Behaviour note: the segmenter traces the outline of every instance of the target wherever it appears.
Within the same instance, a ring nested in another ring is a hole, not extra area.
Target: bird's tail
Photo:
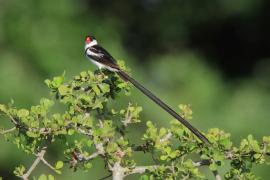
[[[208,145],[210,145],[211,144],[207,138],[197,129],[194,127],[186,120],[178,114],[166,104],[152,93],[138,82],[132,78],[126,73],[124,71],[118,70],[117,73],[123,80],[128,81],[134,85],[137,88],[144,94],[147,96],[158,105],[166,111],[180,122],[185,126],[194,134],[203,142]]]

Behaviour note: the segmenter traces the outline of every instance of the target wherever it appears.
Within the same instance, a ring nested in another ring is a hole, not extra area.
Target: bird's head
[[[97,41],[94,36],[92,36],[88,35],[87,37],[86,35],[85,42],[85,49],[89,48],[87,47],[93,47],[91,46],[97,45]]]

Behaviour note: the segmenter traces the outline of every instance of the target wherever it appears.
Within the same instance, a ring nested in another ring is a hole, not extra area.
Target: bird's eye
[[[85,41],[87,42],[85,43],[90,43],[91,42],[91,38],[88,36],[87,36]]]

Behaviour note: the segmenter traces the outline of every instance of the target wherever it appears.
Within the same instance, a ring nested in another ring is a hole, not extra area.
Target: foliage
[[[159,127],[152,121],[147,121],[145,133],[138,137],[142,144],[131,143],[127,127],[132,124],[137,127],[141,122],[140,115],[142,107],[131,104],[121,109],[114,109],[108,103],[116,100],[118,96],[129,95],[129,84],[120,80],[115,74],[107,71],[84,71],[69,81],[65,81],[65,74],[45,81],[54,99],[42,98],[39,104],[27,109],[17,109],[12,101],[9,105],[0,104],[0,113],[8,118],[13,126],[10,130],[0,130],[7,140],[12,141],[20,150],[37,157],[30,168],[20,165],[13,170],[15,175],[24,179],[28,179],[38,163],[42,162],[56,173],[61,175],[61,170],[64,166],[68,166],[75,171],[79,169],[86,170],[93,168],[92,160],[98,158],[103,159],[107,169],[112,175],[114,179],[121,179],[132,174],[142,174],[141,179],[187,179],[192,178],[205,179],[207,175],[199,168],[206,165],[216,178],[220,180],[221,176],[217,171],[221,168],[226,169],[226,163],[229,167],[224,175],[224,179],[258,179],[252,172],[253,164],[268,164],[270,152],[270,137],[263,137],[262,141],[258,141],[251,135],[242,140],[239,147],[233,145],[229,134],[217,128],[210,129],[206,135],[212,144],[208,146],[201,142],[176,120],[172,120],[169,128]],[[64,145],[61,150],[66,159],[55,159],[55,165],[51,165],[44,157],[49,147],[59,141]],[[138,151],[153,156],[153,165],[138,165],[134,156]],[[179,105],[181,113],[187,119],[192,119],[192,111],[189,105]],[[37,179],[54,179],[55,176],[42,174]],[[54,112],[58,103],[62,107],[62,111]]]

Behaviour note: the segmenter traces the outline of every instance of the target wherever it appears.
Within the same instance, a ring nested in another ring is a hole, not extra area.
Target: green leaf
[[[54,176],[49,174],[48,176],[48,180],[55,180]]]
[[[51,80],[47,79],[44,81],[47,86],[50,87],[51,87]]]
[[[86,144],[87,144],[88,147],[91,147],[93,143],[93,141],[92,140],[88,140]]]
[[[110,86],[107,84],[103,83],[99,85],[99,87],[103,93],[106,93],[110,91]]]
[[[164,136],[167,132],[168,131],[164,128],[161,128],[160,131],[159,135],[162,136]]]
[[[62,95],[63,96],[71,93],[73,91],[65,85],[60,85],[60,88],[59,86],[58,90],[61,96]]]
[[[169,154],[170,158],[174,158],[173,159],[177,157],[180,153],[180,152],[181,151],[178,150],[174,151]]]
[[[211,163],[209,166],[209,169],[212,171],[216,171],[217,169],[217,165],[215,163]]]
[[[55,169],[59,170],[60,169],[62,168],[64,164],[63,161],[57,161],[56,166],[55,164]]]
[[[25,168],[23,165],[19,165],[21,166],[16,167],[14,171],[14,174],[17,176],[22,176],[24,173],[26,169]]]
[[[127,85],[127,83],[126,82],[122,82],[118,84],[117,83],[117,87],[121,89],[125,88]]]
[[[80,76],[83,78],[87,77],[87,75],[88,75],[86,71],[84,71],[80,73]]]
[[[20,118],[23,118],[29,116],[29,111],[25,109],[21,109],[17,112],[17,116]]]
[[[38,179],[39,180],[47,180],[47,176],[45,174],[41,174]]]
[[[170,154],[172,150],[170,147],[167,147],[163,150],[168,154]]]
[[[142,175],[140,178],[140,180],[150,180],[148,176],[149,175]]]
[[[64,81],[64,76],[56,76],[58,77],[54,77],[52,83],[51,81],[51,86],[52,84],[53,88],[58,88],[61,84],[62,86],[62,84]]]
[[[95,102],[95,103],[92,108],[95,109],[102,109],[103,107],[102,102]]]
[[[85,163],[84,166],[85,168],[90,169],[92,167],[92,163],[88,162],[89,163]]]
[[[40,136],[40,134],[38,132],[28,131],[26,133],[28,137],[36,138]]]
[[[94,85],[92,88],[96,95],[99,95],[101,93],[100,90],[97,85]]]
[[[256,159],[260,159],[262,156],[263,155],[256,153],[258,154],[254,154],[254,158]]]
[[[263,136],[263,142],[268,143],[266,144],[270,143],[270,136]]]
[[[6,108],[5,105],[1,104],[0,105],[0,112],[3,111],[1,112],[6,112]]]
[[[160,160],[164,160],[163,161],[167,159],[169,157],[165,155],[161,155],[160,158]]]
[[[206,160],[210,158],[206,155],[206,154],[202,154],[201,157],[201,159]]]
[[[60,170],[56,170],[54,171],[58,174],[61,174],[61,171]]]
[[[68,131],[68,135],[73,135],[75,131],[74,129],[69,129]]]
[[[40,103],[46,110],[53,106],[54,105],[54,101],[51,100],[46,98],[42,98],[40,101]]]
[[[118,147],[119,146],[115,143],[109,143],[107,146],[106,151],[112,153],[116,151],[117,151]]]
[[[147,121],[146,125],[148,126],[146,127],[153,127],[153,123],[151,121]]]

